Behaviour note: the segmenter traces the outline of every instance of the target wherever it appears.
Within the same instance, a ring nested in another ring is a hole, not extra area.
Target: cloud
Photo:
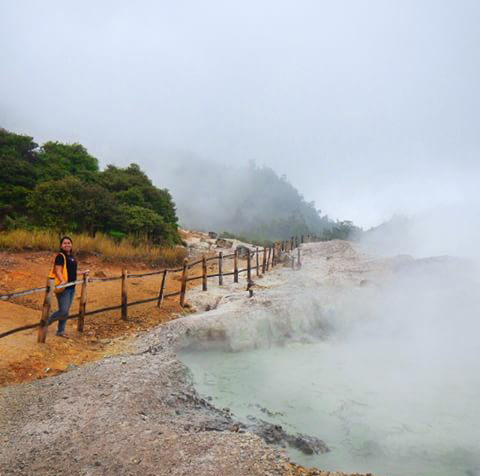
[[[0,8],[0,39],[3,46],[0,73],[2,127],[34,135],[37,140],[80,141],[104,163],[115,162],[129,150],[129,161],[138,161],[150,174],[177,157],[164,152],[181,150],[203,158],[224,163],[248,162],[251,158],[286,175],[303,194],[335,218],[352,219],[362,225],[373,225],[394,212],[408,212],[417,205],[423,209],[446,202],[441,191],[455,189],[455,177],[480,173],[478,163],[479,60],[476,50],[480,35],[476,23],[480,8],[477,2],[466,0],[460,6],[449,1],[399,2],[374,0],[366,4],[357,2],[277,1],[229,3],[216,0],[167,2],[87,1],[75,4],[51,0],[39,3],[34,1],[4,2]]]

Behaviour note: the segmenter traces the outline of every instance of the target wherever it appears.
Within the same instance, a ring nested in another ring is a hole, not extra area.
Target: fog
[[[400,254],[405,254],[417,257],[422,257],[446,255],[464,258],[478,267],[480,266],[480,248],[478,242],[478,238],[480,230],[478,219],[480,215],[480,203],[471,201],[440,207],[409,216],[396,215],[392,219],[378,227],[370,230],[361,238],[361,243],[367,251],[377,254],[389,256]]]
[[[303,1],[224,2],[217,0],[168,2],[112,0],[74,3],[57,0],[5,0],[0,4],[0,126],[13,131],[33,135],[38,142],[53,140],[82,143],[104,164],[137,162],[154,178],[156,185],[182,189],[162,172],[186,156],[233,166],[253,160],[286,175],[308,201],[314,200],[324,212],[337,219],[350,219],[365,227],[376,225],[397,213],[412,214],[479,198],[475,183],[480,171],[478,159],[479,69],[479,3],[472,0],[370,1]]]
[[[337,242],[313,245],[314,251],[304,250],[304,265],[301,271],[282,270],[278,276],[262,280],[258,300],[250,304],[247,314],[241,306],[218,311],[225,329],[227,353],[217,351],[185,353],[182,358],[192,371],[195,384],[202,394],[212,396],[215,406],[231,408],[238,417],[248,421],[248,415],[282,425],[289,431],[304,433],[322,438],[331,449],[330,453],[308,456],[289,450],[295,461],[326,470],[338,470],[396,476],[474,476],[480,474],[480,448],[477,433],[480,417],[477,401],[480,397],[480,379],[478,375],[480,322],[477,318],[480,279],[475,266],[466,259],[444,257],[415,259],[404,256],[378,258]]]
[[[333,447],[332,459],[305,460],[325,468],[374,471],[380,474],[468,476],[480,474],[478,438],[480,389],[478,248],[480,200],[479,188],[480,40],[480,3],[474,0],[262,1],[114,1],[6,0],[0,3],[0,127],[34,136],[39,143],[49,140],[83,143],[104,165],[138,163],[160,187],[168,186],[179,203],[194,201],[188,220],[199,226],[214,216],[219,192],[232,196],[243,192],[231,185],[251,160],[285,174],[302,195],[332,218],[350,220],[367,229],[397,217],[367,234],[357,246],[376,256],[410,255],[417,258],[445,255],[452,257],[416,262],[405,256],[388,260],[342,255],[341,251],[318,257],[319,267],[292,273],[279,292],[263,291],[278,306],[249,314],[226,325],[231,347],[244,353],[195,356],[189,363],[208,375],[203,390],[215,394],[216,401],[246,414],[256,402],[283,414],[274,420],[300,431],[315,433]],[[374,263],[383,263],[390,273],[369,276]],[[180,221],[188,215],[180,208]]]

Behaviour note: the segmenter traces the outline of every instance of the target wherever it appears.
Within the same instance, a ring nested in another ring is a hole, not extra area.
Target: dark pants
[[[65,318],[67,317],[72,303],[75,291],[74,287],[65,288],[63,292],[56,295],[58,303],[58,311],[54,312],[49,318],[49,323],[53,320],[57,318]],[[59,319],[58,324],[57,335],[65,333],[66,323],[66,319]]]

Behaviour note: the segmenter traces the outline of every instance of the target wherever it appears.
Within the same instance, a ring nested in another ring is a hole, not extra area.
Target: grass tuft
[[[129,237],[117,242],[105,234],[97,233],[95,237],[84,234],[71,234],[75,253],[86,253],[99,254],[107,261],[137,261],[159,266],[173,267],[181,263],[186,256],[186,250],[181,247],[163,247],[147,243],[146,240],[138,240],[138,238]],[[16,229],[8,231],[0,232],[0,249],[13,251],[36,250],[56,251],[59,247],[59,236],[56,232],[48,230],[32,230]]]

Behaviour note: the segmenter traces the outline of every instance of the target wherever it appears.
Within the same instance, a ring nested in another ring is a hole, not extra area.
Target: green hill
[[[47,142],[40,147],[29,136],[16,134],[0,128],[0,229],[24,228],[35,227],[53,229],[59,232],[86,232],[93,236],[100,231],[119,238],[128,235],[147,237],[153,243],[172,245],[181,241],[177,231],[177,219],[174,202],[168,190],[155,187],[145,173],[135,163],[123,169],[109,164],[104,171],[99,169],[98,162],[81,144],[64,144],[57,142]]]

